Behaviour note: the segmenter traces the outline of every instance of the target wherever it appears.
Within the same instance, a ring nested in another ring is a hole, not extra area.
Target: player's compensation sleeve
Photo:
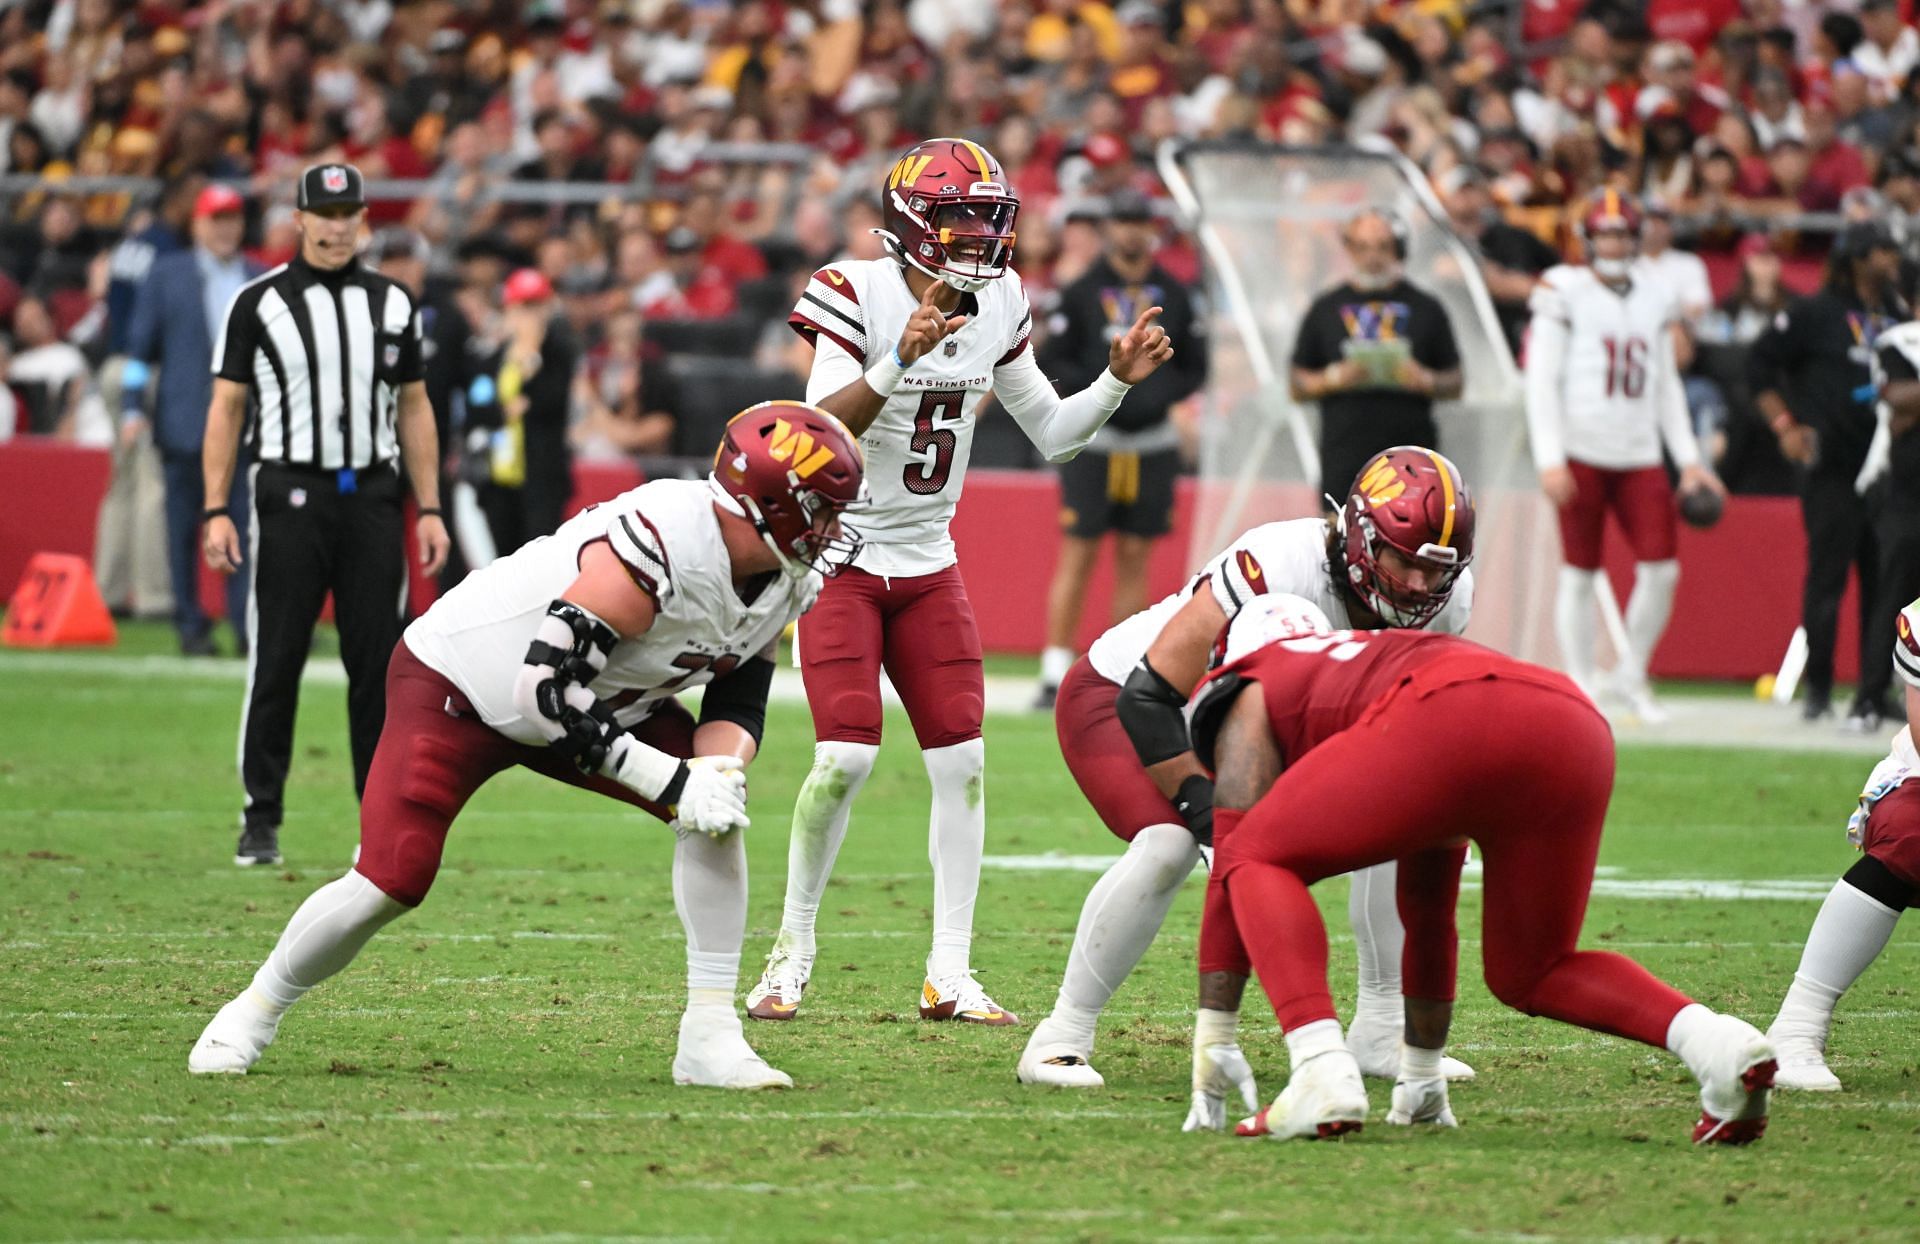
[[[1674,349],[1673,335],[1669,330],[1656,333],[1654,342],[1656,379],[1660,387],[1657,413],[1662,441],[1675,466],[1682,469],[1701,465],[1701,456],[1693,428]]]
[[[651,801],[670,806],[676,803],[689,775],[686,763],[628,736],[588,686],[605,667],[619,636],[591,611],[564,599],[555,599],[538,625],[514,685],[513,701],[521,716],[540,732],[549,747],[585,772],[609,776]]]
[[[994,369],[994,392],[1028,437],[1050,462],[1065,462],[1077,456],[1117,409],[1131,387],[1117,378],[1110,369],[1103,370],[1090,386],[1064,399],[1059,396],[1036,363],[1031,350],[1023,350]]]
[[[767,706],[775,665],[767,656],[757,655],[742,663],[724,677],[708,685],[703,692],[700,709],[699,724],[721,721],[730,722],[747,731],[757,746],[763,737]]]
[[[1530,445],[1536,471],[1565,467],[1567,461],[1560,422],[1563,403],[1562,378],[1569,326],[1564,297],[1544,279],[1535,289],[1529,301],[1531,316],[1526,340],[1524,369],[1526,414]]]
[[[1153,668],[1144,655],[1130,673],[1117,698],[1116,710],[1121,723],[1143,764],[1150,766],[1171,759],[1192,749],[1184,714],[1186,697]]]
[[[817,405],[823,400],[865,375],[865,361],[854,356],[835,338],[820,334],[815,339],[815,354],[805,391],[805,399],[808,404]]]

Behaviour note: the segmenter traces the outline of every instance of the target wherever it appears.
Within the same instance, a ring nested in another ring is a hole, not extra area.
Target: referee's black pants
[[[1801,500],[1808,545],[1803,595],[1803,625],[1807,633],[1808,653],[1804,676],[1810,698],[1831,699],[1834,677],[1834,655],[1840,606],[1850,568],[1857,570],[1859,580],[1860,690],[1863,697],[1884,694],[1891,677],[1891,645],[1886,626],[1876,620],[1881,564],[1872,510],[1867,500],[1856,493],[1851,475],[1816,473],[1803,478]]]
[[[331,590],[342,659],[348,676],[348,703],[356,795],[362,794],[385,716],[385,669],[401,633],[406,579],[401,481],[392,465],[360,470],[354,489],[342,492],[337,472],[263,464],[254,470],[252,543],[248,555],[252,568],[248,681],[241,728],[241,772],[246,794],[245,821],[249,827],[280,825],[284,814],[284,789],[289,768],[301,677],[326,595]]]

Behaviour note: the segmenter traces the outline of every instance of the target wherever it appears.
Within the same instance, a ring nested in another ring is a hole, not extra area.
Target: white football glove
[[[1458,1120],[1450,1109],[1447,1081],[1443,1078],[1413,1080],[1403,1079],[1396,1080],[1386,1121],[1390,1125],[1407,1126],[1425,1124],[1448,1128],[1458,1128]]]
[[[702,832],[716,837],[737,828],[745,829],[750,823],[746,813],[746,781],[740,757],[725,754],[693,757],[687,760],[688,776],[674,809],[675,815],[669,825],[677,831]]]
[[[1215,846],[1210,843],[1198,845],[1198,850],[1206,872],[1210,875],[1214,870]]]
[[[1256,1113],[1260,1105],[1254,1075],[1247,1059],[1237,1044],[1218,1044],[1202,1045],[1197,1042],[1194,1050],[1193,1089],[1190,1110],[1182,1128],[1184,1132],[1226,1130],[1228,1119],[1226,1099],[1230,1091],[1237,1090],[1247,1114]]]

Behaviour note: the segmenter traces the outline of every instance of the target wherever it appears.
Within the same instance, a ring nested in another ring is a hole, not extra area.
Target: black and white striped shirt
[[[361,266],[357,260],[336,271],[317,270],[298,257],[244,285],[229,305],[215,347],[212,367],[217,378],[250,385],[257,400],[247,433],[247,444],[258,461],[329,469],[370,467],[397,457],[396,412],[399,387],[424,378],[420,316],[409,293],[395,281]]]

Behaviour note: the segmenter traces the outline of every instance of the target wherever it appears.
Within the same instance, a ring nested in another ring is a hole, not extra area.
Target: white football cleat
[[[799,954],[776,944],[758,981],[746,996],[748,1017],[758,1020],[784,1021],[795,1018],[810,978],[813,956]]]
[[[684,1012],[680,1023],[678,1049],[671,1068],[675,1084],[745,1090],[792,1087],[791,1077],[767,1064],[745,1041],[740,1018],[730,1009],[697,1008]]]
[[[1656,699],[1649,684],[1642,680],[1632,680],[1622,676],[1617,685],[1617,690],[1629,713],[1643,725],[1652,726],[1664,725],[1670,721],[1670,715]]]
[[[245,1074],[276,1037],[279,1018],[268,1016],[243,993],[223,1006],[202,1032],[189,1055],[189,1071],[194,1074]]]
[[[1808,1035],[1788,1034],[1777,1019],[1766,1035],[1775,1045],[1778,1065],[1773,1087],[1814,1092],[1838,1092],[1843,1085],[1825,1062],[1823,1043]]]
[[[1766,1129],[1769,1097],[1778,1069],[1775,1047],[1765,1034],[1737,1017],[1716,1014],[1707,1019],[1714,1027],[1702,1040],[1701,1066],[1694,1070],[1701,1085],[1702,1116],[1692,1131],[1693,1143],[1746,1144],[1759,1139]]]
[[[1021,1083],[1069,1088],[1099,1088],[1104,1086],[1104,1078],[1091,1065],[1086,1054],[1066,1043],[1030,1041],[1017,1066],[1017,1078]]]
[[[969,971],[925,979],[919,1005],[920,1019],[932,1021],[957,1021],[993,1026],[1011,1026],[1020,1023],[1018,1016],[1001,1008],[984,990]]]
[[[1425,1124],[1455,1129],[1460,1125],[1450,1108],[1446,1079],[1420,1081],[1400,1080],[1395,1083],[1386,1122],[1391,1125],[1406,1126]]]
[[[1294,1069],[1287,1086],[1270,1106],[1235,1126],[1236,1136],[1263,1137],[1280,1140],[1295,1138],[1329,1138],[1361,1131],[1369,1108],[1363,1080],[1353,1056],[1345,1050],[1334,1050],[1312,1057]]]
[[[1396,1081],[1400,1071],[1400,1055],[1404,1024],[1399,1016],[1372,1016],[1363,1013],[1357,1014],[1345,1037],[1347,1049],[1354,1056],[1363,1076]],[[1451,1081],[1470,1081],[1476,1078],[1475,1068],[1451,1056],[1442,1056],[1442,1078]]]

